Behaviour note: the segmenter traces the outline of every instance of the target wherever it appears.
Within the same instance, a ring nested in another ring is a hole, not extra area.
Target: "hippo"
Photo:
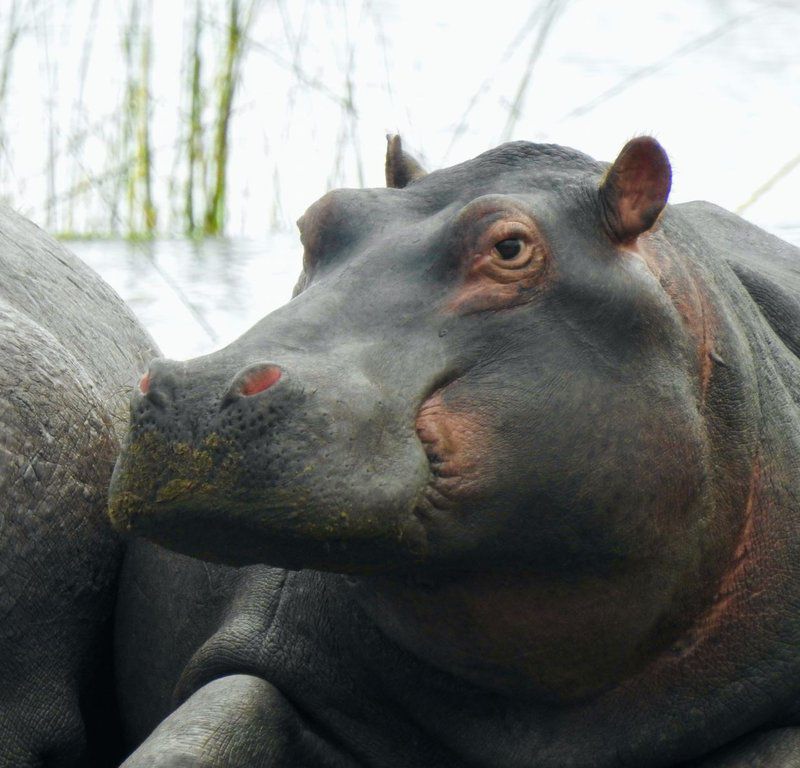
[[[0,767],[11,768],[113,765],[122,758],[113,684],[112,613],[123,542],[110,526],[106,513],[108,484],[125,428],[126,407],[131,388],[157,349],[119,297],[88,267],[30,222],[3,206],[0,214],[0,494]]]
[[[800,251],[708,202],[667,205],[672,178],[669,158],[656,139],[644,135],[630,140],[610,165],[563,146],[512,141],[453,167],[428,173],[391,136],[386,159],[386,188],[332,190],[298,221],[305,260],[293,299],[219,351],[190,361],[153,360],[132,398],[130,429],[111,481],[109,514],[115,528],[131,537],[118,597],[116,664],[125,734],[135,746],[124,766],[378,768],[559,768],[788,766],[800,764]]]

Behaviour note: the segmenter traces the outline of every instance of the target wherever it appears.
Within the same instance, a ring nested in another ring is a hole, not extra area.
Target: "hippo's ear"
[[[626,144],[602,180],[599,191],[602,216],[604,225],[612,239],[620,243],[630,243],[653,226],[666,204],[671,185],[671,167],[665,151],[653,137],[642,136],[633,139]]]
[[[387,138],[387,151],[385,165],[386,185],[390,188],[403,188],[411,182],[423,177],[428,174],[415,159],[403,151],[400,136],[389,134]]]

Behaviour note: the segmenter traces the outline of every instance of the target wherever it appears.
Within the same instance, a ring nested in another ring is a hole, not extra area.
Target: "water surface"
[[[165,355],[177,359],[191,358],[218,349],[233,340],[260,318],[288,301],[301,268],[301,248],[295,234],[279,233],[258,241],[249,239],[214,239],[202,241],[171,239],[140,243],[121,240],[74,241],[65,244],[108,282],[128,304],[152,335]]]

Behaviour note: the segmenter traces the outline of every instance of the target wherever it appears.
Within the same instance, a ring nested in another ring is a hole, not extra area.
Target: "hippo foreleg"
[[[313,732],[312,728],[278,690],[265,680],[250,675],[232,675],[212,681],[196,692],[157,727],[151,735],[124,764],[122,768],[295,768],[302,765],[317,768],[353,768],[356,764]]]
[[[747,735],[712,756],[700,759],[689,764],[688,768],[795,768],[800,760],[800,728],[787,727]]]

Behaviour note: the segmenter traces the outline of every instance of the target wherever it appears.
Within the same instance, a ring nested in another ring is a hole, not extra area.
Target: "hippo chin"
[[[174,551],[140,541],[130,549],[120,598],[118,667],[128,735],[140,747],[125,765],[287,766],[409,766],[574,767],[788,765],[800,761],[797,698],[800,693],[800,424],[800,283],[798,250],[705,202],[666,206],[672,176],[666,153],[652,137],[634,138],[609,166],[563,146],[511,142],[455,167],[428,174],[390,138],[386,189],[331,191],[300,218],[305,265],[293,299],[220,352],[186,362],[155,360],[133,399],[131,429],[113,477],[109,515],[116,527]]]

